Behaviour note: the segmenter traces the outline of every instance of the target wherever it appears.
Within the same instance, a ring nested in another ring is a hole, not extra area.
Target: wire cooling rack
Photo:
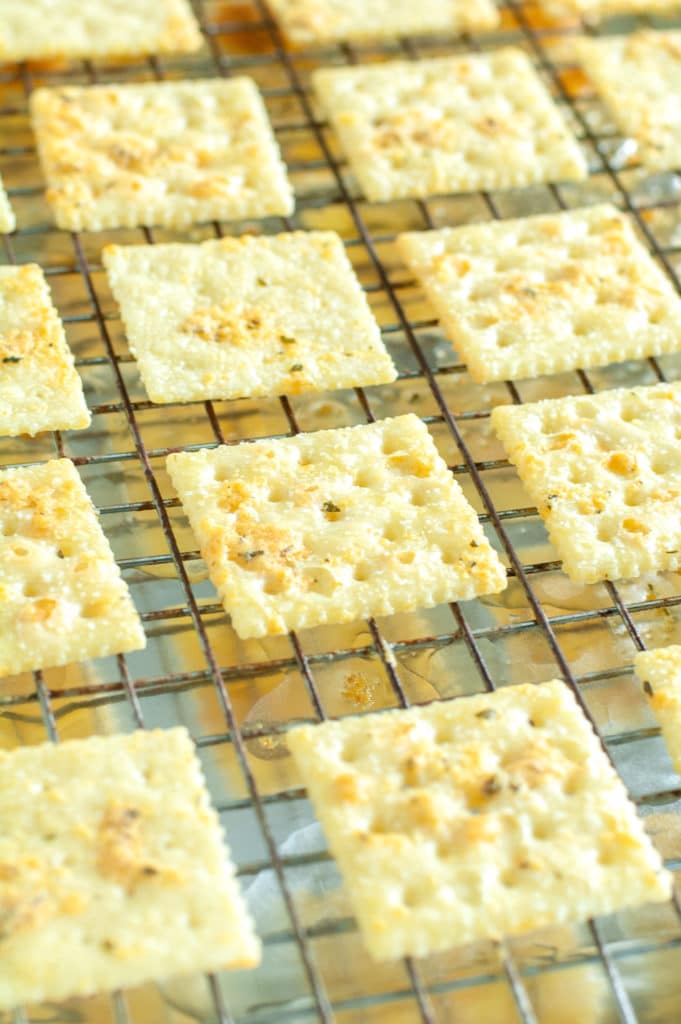
[[[46,271],[94,414],[90,431],[0,441],[0,465],[21,465],[61,455],[74,460],[92,496],[148,631],[147,651],[0,681],[0,742],[4,747],[137,728],[186,724],[196,743],[266,950],[262,968],[249,974],[189,979],[60,1005],[28,1008],[0,1018],[15,1024],[82,1021],[94,1024],[184,1024],[193,1019],[215,1022],[390,1022],[593,1024],[670,1022],[681,1018],[681,915],[678,905],[637,910],[500,944],[482,943],[416,962],[368,964],[336,873],[282,740],[288,723],[462,695],[517,682],[562,677],[576,691],[672,869],[681,867],[681,785],[631,672],[635,651],[681,641],[681,581],[674,573],[620,585],[575,586],[562,574],[542,525],[488,427],[493,405],[681,377],[681,358],[667,357],[483,388],[472,383],[393,248],[398,231],[548,212],[609,199],[631,214],[645,243],[681,291],[681,176],[644,174],[570,58],[570,39],[589,28],[575,21],[553,21],[530,4],[504,3],[499,31],[483,36],[396,40],[388,45],[287,51],[264,3],[204,1],[196,6],[206,40],[201,53],[185,59],[10,66],[0,70],[0,166],[20,227],[3,241],[6,262],[38,261]],[[370,421],[407,411],[421,414],[509,569],[509,588],[501,597],[249,643],[237,640],[209,582],[163,465],[167,452]],[[395,385],[273,400],[154,407],[146,400],[100,265],[102,245],[199,239],[248,231],[270,233],[301,228],[339,231],[401,374]],[[150,229],[72,234],[52,228],[26,111],[28,94],[37,85],[250,74],[261,88],[298,197],[295,217],[202,226],[182,234]],[[309,73],[319,66],[485,50],[510,42],[530,54],[586,151],[592,169],[588,183],[371,205],[363,201],[309,92]],[[609,22],[607,31],[631,31],[634,20]]]

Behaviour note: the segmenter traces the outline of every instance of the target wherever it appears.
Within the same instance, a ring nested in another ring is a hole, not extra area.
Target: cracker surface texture
[[[637,653],[635,657],[635,670],[640,679],[652,710],[660,724],[663,736],[676,771],[681,773],[681,645],[672,645],[665,648]]]
[[[619,14],[663,14],[677,10],[681,7],[681,0],[538,0],[538,7],[558,16],[567,14],[578,15],[589,21],[596,21],[600,19]]]
[[[528,185],[540,181],[581,180],[587,176],[586,161],[527,56],[515,48],[503,48],[484,55],[438,58],[412,62],[395,61],[369,66],[321,69],[311,76],[315,92],[339,139],[350,166],[368,200],[375,201]]]
[[[16,219],[3,185],[2,179],[0,176],[0,232],[7,233],[14,231],[16,227]]]
[[[186,0],[98,0],[0,0],[0,61],[20,61],[28,59],[99,58],[109,56],[128,56],[156,53],[191,52],[202,45],[199,27]]]
[[[681,455],[678,439],[681,434],[681,383],[677,382],[538,402],[521,406],[499,406],[492,411],[492,423],[536,506],[571,579],[582,584],[629,577],[681,567]]]
[[[141,624],[83,483],[70,460],[57,460],[25,468],[0,471],[0,676],[138,649],[146,644]]]
[[[90,422],[90,414],[84,399],[82,385],[57,312],[52,303],[49,289],[41,269],[35,264],[25,264],[18,267],[0,267],[0,435],[34,434],[46,430],[86,428]]]
[[[276,236],[229,238],[194,245],[108,246],[102,256],[112,290],[119,304],[129,341],[151,401],[164,402],[263,396],[378,384],[395,380],[396,372],[382,342],[380,332],[338,236],[328,232],[294,232]]]
[[[492,29],[498,24],[499,14],[491,0],[425,0],[417,4],[410,0],[374,0],[370,5],[363,0],[269,0],[269,5],[279,22],[288,41],[294,45],[301,46],[342,41],[358,41],[391,37],[459,32]]]
[[[439,454],[425,425],[416,416],[408,415],[367,425],[169,456],[167,466],[197,539],[211,576],[239,637],[246,638],[395,612],[499,592],[506,586],[505,572],[461,490]]]
[[[639,161],[650,170],[667,170],[681,168],[681,105],[679,101],[679,84],[681,80],[681,31],[664,31],[642,30],[627,36],[577,40],[576,54],[622,132],[637,142]]]
[[[180,228],[199,221],[291,214],[295,202],[260,93],[250,78],[231,78],[37,89],[31,96],[31,112],[40,158],[48,185],[47,196],[60,228],[97,230],[151,224]]]
[[[85,739],[0,752],[0,912],[0,1008],[90,994],[178,974],[232,967],[249,967],[258,964],[261,950],[237,886],[217,815],[212,808],[192,742],[184,728]]]
[[[493,693],[293,729],[286,738],[343,877],[367,950],[377,959],[428,955],[455,945],[514,934],[612,912],[625,906],[669,898],[670,881],[619,779],[569,690],[561,681],[542,684],[508,687]]]
[[[681,346],[681,301],[673,286],[637,238],[628,220],[610,204],[556,214],[406,234],[398,238],[400,253],[425,290],[475,382],[524,378],[680,350]]]

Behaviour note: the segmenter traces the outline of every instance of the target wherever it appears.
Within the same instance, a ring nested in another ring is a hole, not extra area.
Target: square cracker
[[[681,79],[681,31],[662,31],[642,30],[627,36],[577,40],[575,45],[578,58],[622,132],[637,142],[639,159],[645,167],[655,170],[681,169],[681,105],[679,101],[679,83]]]
[[[84,3],[79,0],[4,0],[0,28],[0,61],[19,61],[29,59],[75,58],[99,58],[109,56],[129,56],[150,53],[191,52],[201,47],[201,36],[198,25],[186,0],[111,0]]]
[[[398,240],[401,255],[423,286],[474,380],[481,383],[534,376],[681,350],[681,300],[668,279],[637,238],[628,220],[609,204],[569,212],[401,235]]]
[[[2,178],[0,176],[0,232],[7,233],[14,231],[16,227],[16,220],[7,195],[3,186]]]
[[[665,648],[637,653],[635,660],[635,670],[642,682],[651,707],[661,726],[663,737],[670,753],[675,770],[681,774],[681,645],[672,645]]]
[[[40,158],[48,185],[47,195],[59,227],[77,231],[154,224],[181,228],[198,221],[286,215],[293,211],[293,196],[261,96],[251,78],[235,78],[38,89],[31,95],[31,112]]]
[[[669,898],[671,880],[649,840],[623,786],[567,686],[556,680],[542,684],[508,687],[494,693],[296,728],[286,738],[343,877],[367,950],[377,959],[428,955],[454,945],[515,934],[613,912],[626,906]]]
[[[108,246],[102,254],[111,288],[121,308],[124,325],[151,401],[162,402],[265,396],[393,382],[397,374],[382,342],[380,333],[339,237],[331,232],[295,232],[276,236],[225,238],[196,245]]]
[[[426,426],[413,414],[364,425],[305,434],[290,438],[169,455],[167,465],[217,589],[239,637],[247,638],[329,623],[338,623],[497,592],[506,587],[506,574],[473,511],[436,448]]]
[[[301,46],[341,41],[357,41],[390,37],[446,33],[492,29],[498,24],[499,14],[494,4],[488,0],[424,0],[417,4],[412,0],[373,0],[370,5],[363,0],[269,0],[269,4],[289,43]]]
[[[549,536],[563,560],[566,573],[576,582],[589,583],[681,568],[681,392],[681,382],[542,401],[528,405],[498,407],[492,411],[492,423],[548,529]]]
[[[141,623],[79,474],[69,460],[61,459],[25,468],[10,469],[0,472],[0,675],[65,664],[74,661],[138,649],[146,645]]]
[[[86,428],[90,422],[90,414],[84,399],[82,385],[57,312],[52,304],[49,288],[41,270],[36,264],[26,264],[18,267],[0,267],[0,435],[34,434],[46,430]]]
[[[85,995],[181,973],[257,965],[261,950],[237,885],[217,815],[211,806],[194,747],[185,729],[179,728],[70,741],[58,746],[46,744],[0,753],[0,920],[0,1008]]]
[[[505,188],[550,180],[584,179],[588,171],[578,145],[568,131],[560,113],[524,52],[506,47],[487,54],[412,61],[392,61],[376,65],[321,69],[313,74],[313,86],[366,197],[372,201],[428,196],[439,193]]]

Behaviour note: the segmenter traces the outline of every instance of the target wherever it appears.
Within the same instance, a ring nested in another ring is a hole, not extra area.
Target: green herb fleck
[[[3,363],[8,364],[15,364],[21,361],[22,357],[16,356],[5,356],[2,360]]]
[[[280,334],[280,340],[282,344],[286,345],[295,344],[296,340],[295,338],[284,334]]]
[[[267,285],[267,283],[265,279],[261,277],[257,277],[257,284],[262,287],[268,286]]]
[[[291,365],[289,373],[290,372],[299,372],[303,370],[303,364],[299,363],[298,363]]]
[[[322,506],[322,511],[326,514],[337,514],[341,512],[341,508],[332,501],[325,501]]]
[[[497,713],[494,709],[490,708],[486,708],[476,713],[476,717],[483,719],[490,720],[495,718]]]
[[[644,680],[643,685],[643,689],[646,694],[650,697],[654,697],[654,692],[650,682]]]
[[[254,550],[243,553],[242,557],[247,561],[249,561],[259,556],[264,555],[264,550],[260,549],[258,550]]]

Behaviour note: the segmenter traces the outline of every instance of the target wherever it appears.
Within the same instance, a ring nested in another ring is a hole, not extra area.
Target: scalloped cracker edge
[[[436,194],[507,188],[547,181],[582,180],[587,176],[587,165],[579,147],[527,56],[516,48],[504,48],[486,54],[411,61],[392,61],[376,65],[321,69],[312,74],[313,88],[365,195],[371,201],[427,197]]]
[[[36,264],[25,264],[17,267],[0,267],[0,435],[16,436],[22,434],[34,435],[42,431],[86,428],[90,423],[91,417],[84,398],[82,385],[58,314],[52,303],[50,291],[42,271]]]
[[[33,746],[0,753],[3,784],[0,793],[0,908],[3,912],[0,933],[0,1008],[88,995],[178,974],[257,965],[261,948],[238,888],[218,817],[210,802],[193,744],[185,728],[175,728]]]
[[[478,383],[525,378],[681,350],[681,301],[672,284],[636,236],[628,219],[608,204],[561,213],[399,235],[400,254],[421,283],[473,379]]]
[[[110,286],[120,306],[126,332],[150,398],[155,403],[279,395],[373,385],[394,381],[397,375],[339,236],[330,232],[293,232],[275,236],[226,238],[195,245],[107,246],[102,254]]]
[[[24,468],[8,469],[0,473],[0,676],[144,648],[145,638],[141,623],[82,481],[70,460],[62,459]]]
[[[47,195],[58,226],[72,231],[150,225],[183,228],[200,221],[258,218],[292,213],[295,201],[261,95],[251,78],[241,77],[230,79],[206,79],[37,89],[31,96],[30,107],[41,162],[48,186]]]
[[[296,728],[287,733],[287,741],[342,875],[367,949],[378,960],[430,955],[459,944],[517,934],[610,913],[626,906],[669,899],[672,882],[593,730],[564,683],[557,681],[506,687],[493,693]]]
[[[681,382],[548,400],[521,406],[500,406],[492,411],[492,424],[544,521],[569,577],[580,584],[627,578],[681,567]]]
[[[240,638],[256,637],[330,623],[340,623],[499,592],[506,587],[506,575],[477,518],[438,451],[425,425],[415,416],[407,415],[366,425],[168,456],[167,466],[198,541],[210,575]]]

